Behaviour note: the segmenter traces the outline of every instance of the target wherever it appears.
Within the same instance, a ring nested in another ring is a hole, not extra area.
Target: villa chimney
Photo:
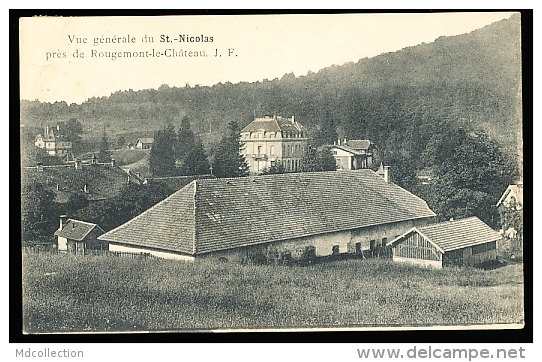
[[[113,159],[111,159],[111,166],[114,167],[115,167],[116,163],[117,162]]]
[[[75,160],[75,169],[81,169],[82,166],[81,161],[82,160],[76,159]]]
[[[344,145],[346,146],[347,144],[347,137],[344,137],[343,144]]]
[[[293,125],[294,123],[295,125],[295,122],[294,117],[296,116],[292,116],[291,120]]]
[[[141,173],[140,172],[136,172],[136,176],[139,178],[141,178]]]
[[[89,193],[88,186],[88,185],[86,182],[83,187],[84,194],[85,193]]]
[[[341,146],[339,145],[341,145],[341,140],[342,139],[338,138],[337,145]]]
[[[57,131],[60,131],[60,127],[58,123],[56,127]]]
[[[97,164],[97,159],[95,155],[93,155],[92,160],[91,159],[92,164]]]
[[[390,168],[392,167],[388,166],[384,166],[383,169],[383,177],[386,183],[389,184],[391,183]]]
[[[65,225],[67,220],[67,216],[65,215],[60,215],[60,221],[59,230],[62,230],[64,226]]]
[[[45,130],[45,135],[48,135],[49,133],[49,129],[48,125],[46,125]]]
[[[56,191],[59,191],[60,189],[58,182],[56,185]]]
[[[43,171],[43,163],[39,162],[36,164],[36,166],[37,170],[41,172]]]

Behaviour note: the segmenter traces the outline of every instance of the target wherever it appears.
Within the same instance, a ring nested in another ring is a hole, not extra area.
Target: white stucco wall
[[[278,252],[289,250],[294,258],[300,257],[303,252],[305,251],[306,247],[311,246],[315,247],[316,256],[327,256],[332,255],[332,249],[334,245],[339,245],[339,253],[346,253],[348,250],[348,246],[351,239],[351,231],[341,231],[341,232],[322,234],[276,242],[269,245],[268,249],[271,252],[275,250],[280,251]]]
[[[427,220],[415,220],[413,221],[406,221],[363,228],[352,231],[352,237],[348,245],[348,252],[353,253],[356,251],[355,244],[359,242],[361,243],[361,250],[370,250],[370,241],[374,239],[376,244],[382,243],[382,239],[386,238],[388,243],[396,237],[404,233],[415,226],[421,226],[427,224]]]
[[[67,239],[63,237],[58,237],[58,250],[61,251],[67,251]]]
[[[194,257],[177,254],[173,253],[163,252],[142,248],[128,246],[110,243],[109,244],[109,250],[112,251],[124,252],[139,253],[148,253],[156,257],[166,259],[185,261],[190,261],[190,262],[194,261]]]

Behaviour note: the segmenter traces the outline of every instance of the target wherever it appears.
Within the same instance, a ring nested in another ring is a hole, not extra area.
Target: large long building
[[[332,172],[294,173],[227,179],[199,179],[193,181],[172,195],[135,218],[99,237],[98,239],[109,242],[109,250],[150,253],[160,257],[183,260],[206,259],[241,262],[254,259],[279,260],[286,258],[297,259],[313,256],[323,256],[345,253],[361,253],[384,245],[413,227],[427,224],[435,215],[423,200],[394,184],[387,182],[372,170],[363,169],[354,171]]]
[[[243,151],[249,165],[251,173],[259,173],[265,169],[282,164],[287,172],[295,172],[300,170],[301,160],[302,156],[308,145],[308,140],[306,131],[302,125],[295,121],[294,117],[288,118],[266,116],[263,118],[257,118],[243,129],[241,131],[241,140],[245,146]]]

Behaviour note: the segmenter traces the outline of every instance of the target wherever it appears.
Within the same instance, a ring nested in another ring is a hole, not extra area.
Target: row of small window
[[[254,133],[246,134],[245,133],[244,138],[258,139],[259,138],[276,138],[279,134],[280,136],[280,132],[256,132]],[[305,137],[305,133],[301,131],[302,132],[292,131],[283,131],[282,134],[282,138],[303,138]]]

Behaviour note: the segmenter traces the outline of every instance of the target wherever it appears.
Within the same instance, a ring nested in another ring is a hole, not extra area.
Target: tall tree
[[[177,133],[177,140],[175,144],[175,155],[178,160],[184,161],[188,155],[193,149],[196,145],[196,138],[193,131],[191,129],[191,125],[188,117],[184,116],[181,121],[180,127]]]
[[[309,172],[332,171],[336,171],[336,162],[329,148],[330,147],[323,147],[319,150],[313,147],[309,146],[302,157],[301,162],[301,172]]]
[[[41,183],[30,180],[23,180],[21,196],[21,225],[22,237],[24,242],[29,242],[42,240],[46,240],[51,237],[57,226],[56,222],[58,214],[54,197],[54,193],[46,189]]]
[[[106,132],[104,126],[104,129],[100,144],[98,159],[99,162],[110,162],[111,160],[111,153],[109,149],[109,143]]]
[[[228,125],[226,131],[219,144],[215,146],[215,151],[213,169],[213,174],[217,177],[221,178],[228,177],[241,177],[248,176],[249,172],[249,167],[244,156],[241,152],[243,150],[244,146],[240,139],[240,127],[236,121],[231,121]]]
[[[335,121],[330,115],[329,111],[325,111],[325,117],[322,122],[321,127],[317,133],[315,139],[314,147],[315,146],[317,147],[323,145],[332,145],[334,141],[337,141],[338,137]]]
[[[210,173],[208,159],[205,153],[203,145],[200,139],[195,139],[195,147],[189,152],[184,160],[183,164],[181,168],[181,173],[184,175],[201,175]]]
[[[484,132],[468,132],[461,128],[452,127],[442,130],[442,137],[434,137],[424,152],[425,162],[433,162],[434,178],[434,183],[430,185],[419,185],[415,191],[426,200],[431,208],[438,214],[440,219],[458,218],[475,215],[494,227],[498,224],[499,219],[497,210],[494,206],[497,202],[501,194],[503,186],[512,183],[517,176],[517,170],[512,158],[507,158],[501,151],[497,143],[489,138]]]
[[[317,156],[317,171],[336,171],[336,161],[329,147],[324,146],[318,151]]]
[[[175,132],[172,125],[168,124],[164,129],[155,132],[154,137],[154,142],[149,155],[149,166],[151,173],[155,176],[173,176],[177,174],[175,166],[174,146],[176,137],[175,136]]]

